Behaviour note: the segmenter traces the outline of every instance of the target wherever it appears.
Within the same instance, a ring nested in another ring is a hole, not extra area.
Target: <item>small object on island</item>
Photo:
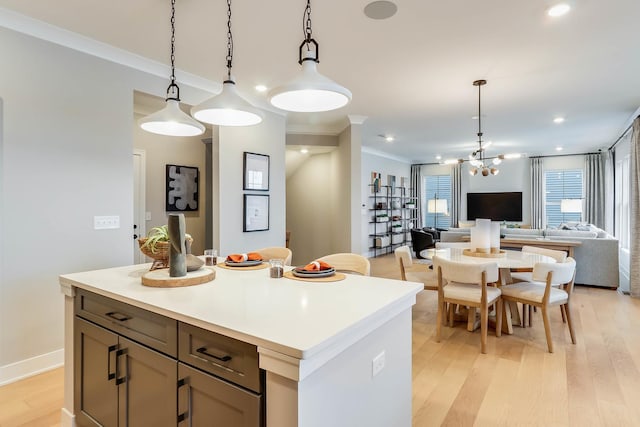
[[[186,256],[186,266],[187,272],[195,271],[199,269],[204,265],[204,261],[199,258],[195,256],[191,253],[191,245],[193,240],[189,234],[186,234],[185,240]]]
[[[213,266],[217,265],[217,250],[213,249],[206,249],[204,252],[205,264],[208,266]]]
[[[281,259],[274,258],[269,260],[270,269],[269,267],[269,269],[271,278],[282,278],[284,273],[284,261],[285,260]]]
[[[187,272],[186,263],[185,230],[185,221],[184,214],[170,214],[168,220],[168,231],[170,244],[169,263],[169,273],[170,277],[185,277]]]

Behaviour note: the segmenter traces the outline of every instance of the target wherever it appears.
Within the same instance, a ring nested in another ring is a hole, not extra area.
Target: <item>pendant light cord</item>
[[[483,161],[483,157],[482,136],[483,134],[481,130],[481,84],[478,84],[478,134],[477,132],[479,146],[480,160],[482,163]]]
[[[179,92],[179,88],[176,83],[175,70],[175,0],[171,0],[171,17],[170,21],[171,25],[171,52],[170,56],[171,68],[170,84],[167,89],[167,94],[166,101],[171,100],[180,101]]]
[[[307,0],[307,4],[303,14],[303,29],[304,39],[299,48],[299,64],[302,64],[303,61],[310,60],[319,63],[319,48],[318,44],[312,36],[311,8],[310,1],[311,0]],[[307,55],[303,55],[303,48],[305,45],[308,52],[315,51],[315,57],[307,57]],[[312,49],[311,45],[314,45],[314,48]]]
[[[227,8],[228,6],[227,15],[227,54],[226,58],[227,64],[227,80],[223,83],[234,83],[232,79],[231,74],[233,55],[233,40],[231,26],[231,0],[227,0]]]

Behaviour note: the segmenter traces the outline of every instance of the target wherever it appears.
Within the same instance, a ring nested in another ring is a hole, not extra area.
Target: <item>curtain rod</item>
[[[531,156],[526,157],[528,158],[548,158],[557,157],[576,156],[594,154],[601,154],[602,152],[600,151],[598,152],[591,152],[583,153],[567,154],[549,155]],[[411,165],[412,166],[428,166],[432,165],[447,166],[447,165],[440,163],[416,163]]]
[[[639,114],[631,123],[623,132],[619,137],[608,149],[608,150],[612,150],[617,144],[618,142],[622,140],[633,126],[633,124],[639,117],[640,119],[640,115]]]

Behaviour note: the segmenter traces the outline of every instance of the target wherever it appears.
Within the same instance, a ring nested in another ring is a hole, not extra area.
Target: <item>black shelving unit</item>
[[[374,185],[370,183],[371,194],[369,198],[369,205],[368,210],[370,214],[369,223],[370,230],[369,239],[370,244],[369,250],[373,252],[374,257],[389,253],[398,247],[410,243],[409,230],[416,225],[417,219],[412,217],[412,211],[417,209],[417,198],[409,196],[411,189],[403,187],[379,186],[379,192],[373,192]]]

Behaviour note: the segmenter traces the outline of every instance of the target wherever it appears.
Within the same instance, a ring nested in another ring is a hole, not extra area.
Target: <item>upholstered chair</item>
[[[337,253],[324,256],[318,259],[319,261],[323,261],[332,266],[336,269],[336,271],[347,273],[354,273],[366,276],[370,276],[370,264],[369,260],[361,255],[352,253]]]
[[[412,258],[411,252],[407,244],[394,249],[394,255],[400,271],[401,279],[407,281],[420,282],[424,284],[424,289],[429,290],[438,290],[436,273],[425,264],[414,264]]]

